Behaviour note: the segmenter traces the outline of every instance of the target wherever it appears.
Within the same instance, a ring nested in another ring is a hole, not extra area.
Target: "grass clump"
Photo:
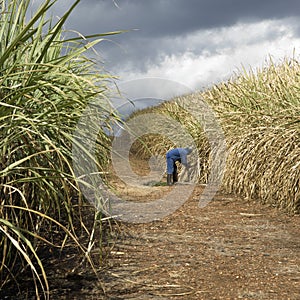
[[[89,257],[89,249],[80,242],[78,236],[82,233],[89,237],[90,232],[82,217],[83,201],[71,163],[72,157],[72,135],[81,114],[87,104],[96,97],[106,102],[106,83],[110,77],[104,72],[95,71],[95,64],[85,55],[86,51],[101,41],[102,34],[91,37],[76,37],[67,39],[64,35],[63,26],[69,15],[80,1],[75,1],[74,5],[56,22],[47,18],[47,14],[56,1],[47,0],[29,17],[30,0],[2,0],[0,4],[1,13],[0,40],[0,184],[0,260],[0,289],[13,280],[18,284],[18,279],[27,269],[31,270],[33,281],[36,285],[37,297],[42,290],[45,297],[49,297],[49,286],[43,264],[39,257],[40,245],[47,245],[62,249],[70,238],[78,249],[92,262]],[[106,148],[106,139],[104,133],[99,132],[99,143]],[[99,114],[107,115],[104,106],[99,108]],[[99,160],[106,159],[105,154],[99,153]]]

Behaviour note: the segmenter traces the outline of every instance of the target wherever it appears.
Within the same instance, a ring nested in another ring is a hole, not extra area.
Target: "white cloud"
[[[271,20],[254,23],[241,23],[231,27],[216,29],[198,31],[192,34],[174,39],[166,39],[157,45],[161,45],[163,59],[158,64],[148,63],[146,71],[142,72],[130,72],[128,68],[126,72],[121,71],[116,73],[124,80],[145,77],[157,77],[164,78],[176,81],[186,85],[194,89],[200,89],[216,83],[222,80],[227,80],[234,72],[238,72],[244,66],[247,70],[250,66],[253,70],[258,67],[262,67],[270,57],[276,62],[286,57],[292,57],[294,49],[300,49],[300,38],[296,36],[296,31],[293,19],[286,19],[282,20]],[[181,49],[181,51],[173,54],[164,54],[164,48],[168,46],[177,49]]]

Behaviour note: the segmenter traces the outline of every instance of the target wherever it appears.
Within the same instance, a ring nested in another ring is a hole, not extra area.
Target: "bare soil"
[[[88,266],[83,266],[74,273],[69,272],[79,262],[76,251],[65,249],[62,254],[52,253],[49,280],[52,291],[50,299],[193,299],[270,299],[275,300],[300,299],[300,216],[287,214],[253,200],[246,200],[219,192],[205,208],[198,208],[199,199],[204,187],[199,184],[194,190],[191,197],[178,209],[172,214],[160,220],[144,224],[118,223],[114,225],[114,235],[106,246],[111,250],[99,270],[99,281]],[[170,192],[174,187],[162,186],[151,186],[127,189],[122,183],[115,181],[115,187],[124,198],[137,201],[150,201]],[[21,291],[22,300],[31,296]],[[7,296],[0,299],[18,299]]]
[[[198,205],[199,197],[203,188],[199,186],[195,190],[191,198],[179,209],[173,214],[160,221],[156,221],[148,224],[121,224],[121,230],[122,234],[116,243],[108,262],[110,266],[103,275],[105,289],[109,299],[296,299],[300,299],[300,216],[290,216],[272,208],[253,201],[247,201],[224,194],[217,195],[209,205],[200,209]]]
[[[107,296],[102,299],[248,299],[300,299],[300,215],[293,216],[253,200],[247,200],[222,193],[217,194],[205,208],[199,208],[199,200],[204,188],[203,185],[197,185],[188,200],[172,214],[158,221],[143,224],[119,223],[120,234],[110,254],[107,267],[102,273],[102,281]],[[114,177],[111,181],[123,199],[138,201],[150,201],[169,193],[175,187],[159,186],[129,188]],[[144,162],[133,159],[132,167],[137,173],[148,169]]]

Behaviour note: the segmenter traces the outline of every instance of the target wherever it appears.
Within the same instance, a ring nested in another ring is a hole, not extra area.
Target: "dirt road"
[[[209,205],[200,209],[197,204],[203,188],[199,186],[195,189],[191,198],[173,214],[159,221],[143,224],[120,224],[121,235],[116,242],[108,262],[110,266],[102,272],[102,278],[107,295],[104,299],[259,299],[300,299],[300,216],[290,216],[273,208],[257,203],[244,200],[225,195],[217,195]],[[173,187],[159,187],[166,190]]]
[[[196,186],[190,198],[172,214],[160,220],[142,224],[120,223],[116,225],[112,232],[119,233],[117,238],[111,238],[109,247],[111,251],[103,266],[99,266],[99,282],[88,264],[80,267],[74,272],[70,271],[76,266],[80,266],[81,259],[74,247],[65,247],[61,253],[59,249],[49,253],[44,253],[47,273],[51,290],[50,299],[101,299],[105,300],[130,299],[180,299],[184,300],[197,299],[241,299],[300,300],[300,216],[290,216],[273,208],[251,201],[235,198],[229,195],[219,194],[205,208],[198,208],[198,201],[204,187]],[[8,290],[0,292],[0,299],[36,299],[33,286],[29,275],[17,288],[13,286]],[[133,190],[119,188],[124,197],[134,195],[136,201],[155,198],[170,192],[173,187],[159,186]]]

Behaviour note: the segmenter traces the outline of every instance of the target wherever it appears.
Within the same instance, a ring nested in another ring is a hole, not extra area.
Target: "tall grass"
[[[245,72],[237,77],[226,83],[221,84],[206,92],[202,95],[214,108],[218,113],[226,134],[229,155],[227,165],[227,170],[224,182],[224,187],[226,191],[235,193],[251,199],[258,199],[265,203],[285,210],[292,213],[300,211],[299,179],[300,173],[299,155],[300,151],[299,137],[300,131],[299,121],[300,111],[300,92],[299,88],[300,76],[300,65],[298,61],[293,59],[284,59],[281,63],[275,64],[270,59],[267,66],[256,71]]]
[[[82,197],[71,164],[71,156],[72,134],[83,110],[89,101],[98,97],[106,101],[106,85],[111,76],[100,70],[96,70],[94,63],[84,53],[101,41],[102,36],[116,33],[101,34],[88,37],[76,37],[67,39],[64,35],[63,26],[69,15],[80,1],[76,1],[64,15],[56,22],[46,15],[57,0],[45,0],[33,15],[29,16],[30,0],[3,0],[0,4],[1,11],[0,28],[0,188],[0,290],[11,280],[18,282],[19,276],[26,270],[31,269],[38,296],[41,289],[47,298],[49,290],[46,272],[39,257],[39,248],[41,244],[63,247],[69,238],[88,256],[88,249],[78,241],[78,235],[82,231],[89,235],[88,227],[81,218]],[[105,135],[99,132],[99,140],[104,148],[106,144]],[[57,238],[57,233],[51,231],[54,227],[63,233],[62,240]],[[104,154],[99,153],[99,161]]]
[[[211,169],[210,161],[211,149],[203,129],[197,120],[183,109],[181,103],[190,103],[196,110],[203,100],[213,108],[221,125],[225,135],[228,153],[225,173],[222,185],[224,191],[252,199],[260,200],[264,203],[280,208],[293,213],[300,211],[300,194],[299,189],[300,167],[300,146],[299,142],[300,132],[299,120],[300,114],[300,63],[293,58],[286,59],[275,65],[270,58],[265,67],[252,71],[242,70],[230,79],[202,92],[197,92],[174,99],[163,104],[153,110],[171,117],[180,123],[192,136],[198,148],[200,163],[200,176],[199,181],[206,182]],[[147,152],[165,153],[166,148],[173,146],[161,138],[145,137],[143,148],[140,144],[137,148],[144,156]]]

